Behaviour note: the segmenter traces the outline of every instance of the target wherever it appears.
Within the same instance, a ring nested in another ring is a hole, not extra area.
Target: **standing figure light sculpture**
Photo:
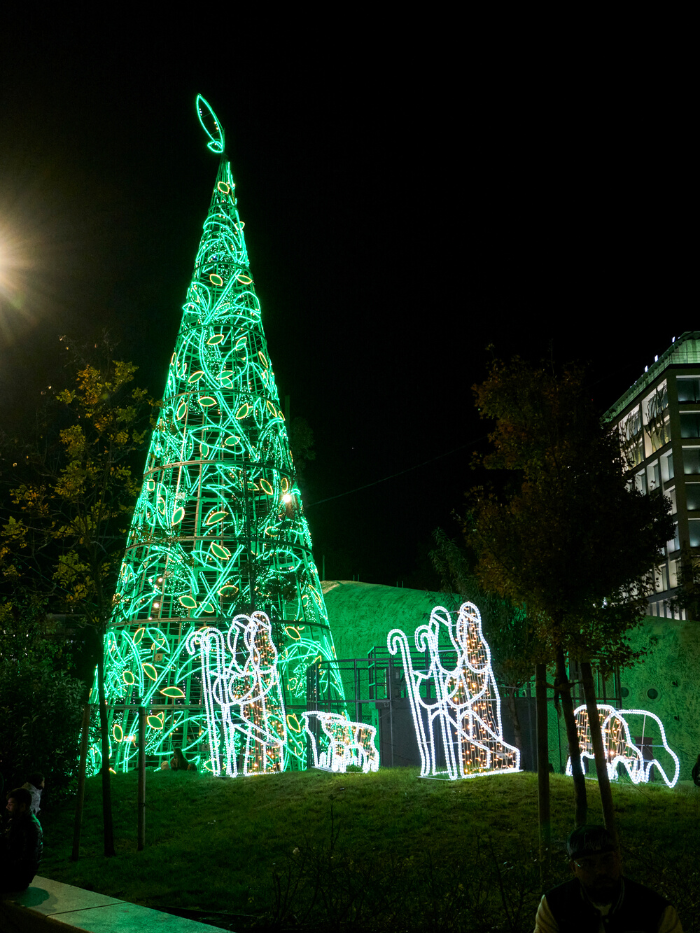
[[[450,613],[440,606],[434,608],[428,624],[418,627],[415,633],[416,648],[430,655],[430,665],[426,671],[414,670],[407,637],[400,629],[394,629],[388,635],[388,648],[391,654],[401,651],[422,766],[421,777],[448,775],[451,780],[473,777],[479,774],[513,772],[519,771],[520,751],[503,740],[499,693],[492,670],[489,647],[482,633],[480,612],[472,602],[465,602],[460,608],[454,625]],[[458,661],[453,669],[445,669],[440,660],[439,639],[441,626],[445,628]],[[438,770],[438,739],[444,747],[447,772]],[[429,684],[437,699],[429,702],[424,695]]]
[[[375,746],[376,728],[365,723],[351,721],[338,714],[321,711],[309,711],[302,714],[312,750],[313,766],[321,770],[344,773],[349,765],[361,767],[364,773],[375,772],[379,769],[379,754]],[[313,728],[317,724],[321,730]]]
[[[623,764],[633,784],[646,783],[650,780],[652,769],[655,765],[668,787],[674,787],[680,774],[680,765],[678,757],[668,745],[663,725],[658,716],[646,710],[618,710],[607,704],[597,704],[608,774],[610,780],[618,778],[618,764]],[[674,773],[671,779],[656,757],[645,759],[643,752],[634,742],[631,736],[627,717],[643,717],[641,725],[642,736],[648,735],[647,719],[651,720],[663,747],[674,763]],[[594,760],[594,756],[587,707],[582,704],[574,711],[581,750],[581,763],[585,757]],[[568,757],[565,774],[572,776],[571,757]]]
[[[306,670],[314,660],[333,661],[335,653],[269,354],[247,253],[222,126],[208,103],[198,96],[197,110],[212,151],[222,155],[169,370],[159,418],[151,439],[142,488],[132,520],[105,643],[107,701],[112,705],[110,765],[118,772],[134,766],[138,703],[149,707],[146,753],[165,760],[176,744],[207,769],[236,774],[236,757],[243,755],[243,772],[305,766],[305,745],[300,711],[306,706]],[[331,664],[329,689],[342,702],[344,689]],[[92,747],[93,767],[99,767],[99,746]]]

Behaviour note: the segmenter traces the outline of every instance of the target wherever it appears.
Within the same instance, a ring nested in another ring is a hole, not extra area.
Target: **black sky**
[[[61,367],[59,333],[87,342],[107,327],[154,394],[161,394],[217,166],[195,117],[195,94],[206,96],[224,124],[269,346],[280,391],[314,429],[318,459],[309,467],[303,488],[318,560],[329,578],[356,575],[369,582],[419,584],[418,555],[436,525],[450,528],[450,516],[474,478],[468,462],[487,430],[474,413],[470,387],[484,376],[491,342],[499,355],[589,361],[592,394],[604,410],[679,333],[696,326],[696,298],[690,284],[694,249],[690,127],[680,95],[683,66],[608,48],[579,68],[565,66],[566,55],[518,53],[493,38],[463,34],[443,20],[395,24],[310,18],[271,23],[272,14],[245,23],[222,12],[175,22],[164,9],[137,22],[85,19],[6,23],[0,35],[0,247],[12,261],[0,311],[0,427],[9,430],[22,423]],[[446,456],[368,489],[316,504],[452,451]]]

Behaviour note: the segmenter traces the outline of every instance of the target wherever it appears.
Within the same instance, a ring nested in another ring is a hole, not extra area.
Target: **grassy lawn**
[[[224,780],[191,773],[163,772],[147,774],[147,848],[139,853],[136,848],[136,774],[112,776],[117,858],[102,857],[100,781],[94,777],[87,782],[81,860],[69,862],[74,807],[70,804],[44,815],[45,853],[41,875],[159,909],[175,909],[230,929],[399,931],[440,929],[445,931],[532,930],[536,905],[542,892],[537,851],[536,777],[530,773],[487,777],[453,783],[418,779],[416,770],[396,768],[369,774],[332,775],[317,771]],[[615,786],[626,873],[668,895],[678,907],[686,931],[700,931],[700,879],[698,863],[700,844],[700,791],[686,783],[669,792],[664,786]],[[551,775],[554,852],[544,882],[547,887],[568,876],[561,849],[572,824],[573,808],[571,779]],[[599,821],[601,812],[597,784],[588,781],[590,821]]]

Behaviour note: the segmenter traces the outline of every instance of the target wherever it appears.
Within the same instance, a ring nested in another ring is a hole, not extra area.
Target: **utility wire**
[[[420,468],[426,465],[449,456],[466,448],[482,440],[486,439],[488,435],[483,436],[469,441],[449,451],[381,479],[363,485],[347,491],[304,506],[305,510],[312,507],[334,500],[377,485]]]

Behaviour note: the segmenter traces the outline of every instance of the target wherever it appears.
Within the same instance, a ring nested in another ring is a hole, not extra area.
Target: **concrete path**
[[[182,918],[42,877],[36,876],[27,891],[0,901],[0,930],[4,933],[68,933],[75,931],[82,933],[208,933],[214,933],[218,928],[192,920]]]

